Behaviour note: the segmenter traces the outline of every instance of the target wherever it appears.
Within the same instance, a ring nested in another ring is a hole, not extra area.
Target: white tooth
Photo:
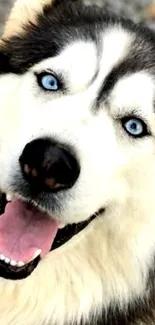
[[[2,254],[0,254],[0,260],[4,260],[5,258],[6,257]]]
[[[39,256],[41,254],[42,250],[40,249],[38,249],[34,254],[32,258],[32,260],[33,260]]]
[[[13,194],[9,193],[6,195],[7,202],[8,201],[12,201],[13,199]]]
[[[11,266],[17,266],[17,262],[13,260],[11,260],[10,263]]]
[[[58,228],[59,229],[63,229],[65,226],[65,224],[61,223]]]
[[[21,261],[17,263],[17,267],[21,267],[25,265],[24,262]]]
[[[10,264],[10,259],[6,257],[4,260],[6,264]]]

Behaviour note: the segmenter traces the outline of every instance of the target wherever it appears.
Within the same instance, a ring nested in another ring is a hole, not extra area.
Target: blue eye
[[[124,128],[127,132],[130,135],[134,137],[141,137],[149,134],[147,128],[146,124],[141,120],[137,118],[125,118],[122,122],[122,124]]]
[[[60,86],[58,79],[53,75],[49,73],[42,73],[38,75],[37,76],[38,82],[41,87],[46,90],[52,91],[56,91],[59,90]]]

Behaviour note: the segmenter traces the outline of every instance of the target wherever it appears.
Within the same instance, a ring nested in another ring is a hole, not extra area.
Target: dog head
[[[144,28],[140,28],[129,22],[113,17],[105,16],[99,8],[86,6],[80,1],[56,1],[40,8],[39,12],[27,21],[27,13],[23,24],[21,19],[11,36],[9,24],[6,29],[0,51],[0,83],[1,87],[0,106],[0,186],[2,191],[10,195],[12,200],[3,216],[0,226],[1,232],[6,233],[0,244],[2,256],[6,263],[16,259],[19,263],[19,279],[25,266],[19,262],[27,261],[28,249],[42,249],[41,260],[37,271],[45,268],[44,260],[54,259],[54,252],[48,252],[58,234],[57,247],[63,244],[61,227],[67,231],[71,252],[65,244],[65,264],[63,254],[58,253],[63,267],[69,272],[70,263],[69,259],[75,254],[73,266],[82,272],[81,275],[84,285],[77,297],[82,297],[88,287],[84,273],[87,269],[91,280],[104,282],[100,295],[94,285],[87,305],[89,313],[95,298],[98,303],[109,304],[111,296],[115,300],[119,296],[121,302],[130,301],[132,295],[139,296],[144,289],[142,277],[147,281],[148,265],[151,265],[154,242],[154,196],[155,186],[153,180],[155,176],[154,137],[154,104],[155,38],[152,32]],[[7,256],[6,238],[11,246],[21,233],[25,232],[25,222],[29,227],[31,235],[24,235],[23,244],[14,245],[12,256]],[[51,274],[57,274],[59,264],[56,260]],[[14,225],[15,236],[11,239],[10,228]],[[13,263],[7,277],[14,276]],[[73,232],[73,225],[77,229],[78,234]],[[144,237],[147,244],[144,250]],[[36,226],[39,218],[41,224]],[[120,277],[123,285],[119,285]],[[13,24],[13,17],[9,22]],[[30,273],[26,270],[26,277]],[[110,267],[112,271],[108,274]]]

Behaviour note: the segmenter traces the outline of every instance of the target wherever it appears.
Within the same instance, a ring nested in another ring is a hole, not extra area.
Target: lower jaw
[[[95,214],[85,221],[80,223],[76,224],[67,225],[67,226],[59,230],[52,245],[51,250],[52,251],[64,245],[76,235],[83,230],[96,218],[103,213],[105,209],[101,208]],[[31,275],[31,273],[35,270],[39,263],[41,259],[41,257],[39,256],[29,263],[21,267],[18,267],[9,265],[2,261],[0,261],[0,278],[2,278],[10,280],[21,280],[26,278]],[[0,213],[1,215],[4,211],[6,203],[7,203],[5,195],[2,195],[2,197],[0,201]]]
[[[20,267],[14,267],[10,265],[7,265],[5,262],[1,261],[0,262],[0,278],[3,278],[9,280],[21,280],[26,278],[31,275],[31,274],[35,269],[39,263],[40,262],[40,258],[38,255],[38,257],[28,264],[24,266],[19,268]]]

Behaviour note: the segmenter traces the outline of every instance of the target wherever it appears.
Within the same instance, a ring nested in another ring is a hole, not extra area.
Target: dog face
[[[138,28],[131,23],[115,18],[104,16],[101,10],[94,7],[86,7],[79,1],[68,3],[56,1],[52,6],[46,7],[33,24],[29,23],[24,28],[21,33],[4,40],[0,53],[1,87],[0,108],[0,184],[2,191],[10,195],[12,199],[31,202],[30,210],[37,206],[37,210],[48,214],[48,218],[62,226],[84,223],[85,229],[69,241],[70,246],[64,245],[65,258],[59,251],[57,256],[52,252],[47,254],[47,264],[42,259],[35,273],[40,279],[47,265],[54,279],[51,286],[60,280],[59,291],[64,299],[66,289],[75,277],[75,266],[81,275],[76,275],[76,290],[80,286],[73,304],[70,305],[70,298],[67,302],[71,311],[68,317],[64,311],[62,323],[69,317],[70,322],[75,316],[87,318],[93,306],[94,298],[96,302],[95,313],[102,304],[107,307],[113,300],[123,305],[134,297],[142,295],[146,285],[148,273],[152,261],[154,241],[154,178],[155,174],[154,141],[155,124],[154,109],[154,78],[155,54],[154,35],[149,31]],[[54,300],[54,306],[49,316],[53,314],[58,325],[60,320],[56,310],[57,300]],[[65,285],[60,277],[60,262],[66,276]],[[29,286],[36,281],[32,274],[29,278]],[[44,309],[41,319],[48,324]],[[48,292],[46,280],[41,290]],[[75,286],[70,288],[70,297],[73,297]],[[37,307],[29,324],[34,323]],[[84,304],[79,308],[78,299],[83,299]],[[94,281],[89,298],[88,287]],[[55,261],[53,268],[49,268],[51,259]],[[64,302],[60,301],[60,310],[64,309]],[[85,271],[91,274],[87,282]],[[71,260],[74,254],[74,262],[71,269]],[[96,288],[101,286],[101,293]]]
[[[120,203],[124,194],[128,196],[130,190],[138,192],[142,181],[146,184],[146,180],[150,174],[146,176],[146,163],[152,161],[154,153],[152,134],[152,119],[154,94],[153,73],[153,65],[149,67],[149,59],[145,57],[145,51],[154,45],[146,42],[143,52],[140,47],[143,41],[142,36],[138,35],[139,47],[136,43],[136,31],[129,31],[121,26],[117,21],[109,26],[104,24],[104,18],[99,23],[100,13],[96,13],[96,30],[87,30],[87,25],[83,21],[92,14],[92,9],[87,9],[87,13],[82,15],[79,28],[75,25],[64,26],[65,20],[60,26],[58,10],[56,7],[57,18],[53,18],[54,14],[50,12],[38,21],[38,26],[31,26],[28,33],[24,33],[21,41],[18,36],[8,40],[8,44],[4,46],[7,58],[2,56],[1,63],[2,69],[6,67],[9,71],[2,73],[1,79],[3,83],[7,82],[8,86],[1,100],[7,102],[1,106],[1,158],[1,187],[6,193],[17,194],[29,200],[33,200],[36,204],[50,213],[54,213],[64,224],[77,223],[85,220],[101,209]],[[32,190],[31,185],[24,177],[21,169],[20,158],[26,145],[32,141],[41,138],[48,138],[61,145],[73,149],[80,172],[74,185],[68,189],[50,193],[42,190],[35,194]],[[56,85],[57,89],[50,87],[50,77]],[[71,15],[72,9],[66,8],[66,15]],[[43,39],[45,31],[50,29],[50,33]],[[119,46],[113,54],[116,42]],[[142,131],[136,134],[137,128]],[[78,5],[78,11],[83,9]],[[154,172],[153,165],[150,170]],[[61,5],[59,11],[63,10]]]

